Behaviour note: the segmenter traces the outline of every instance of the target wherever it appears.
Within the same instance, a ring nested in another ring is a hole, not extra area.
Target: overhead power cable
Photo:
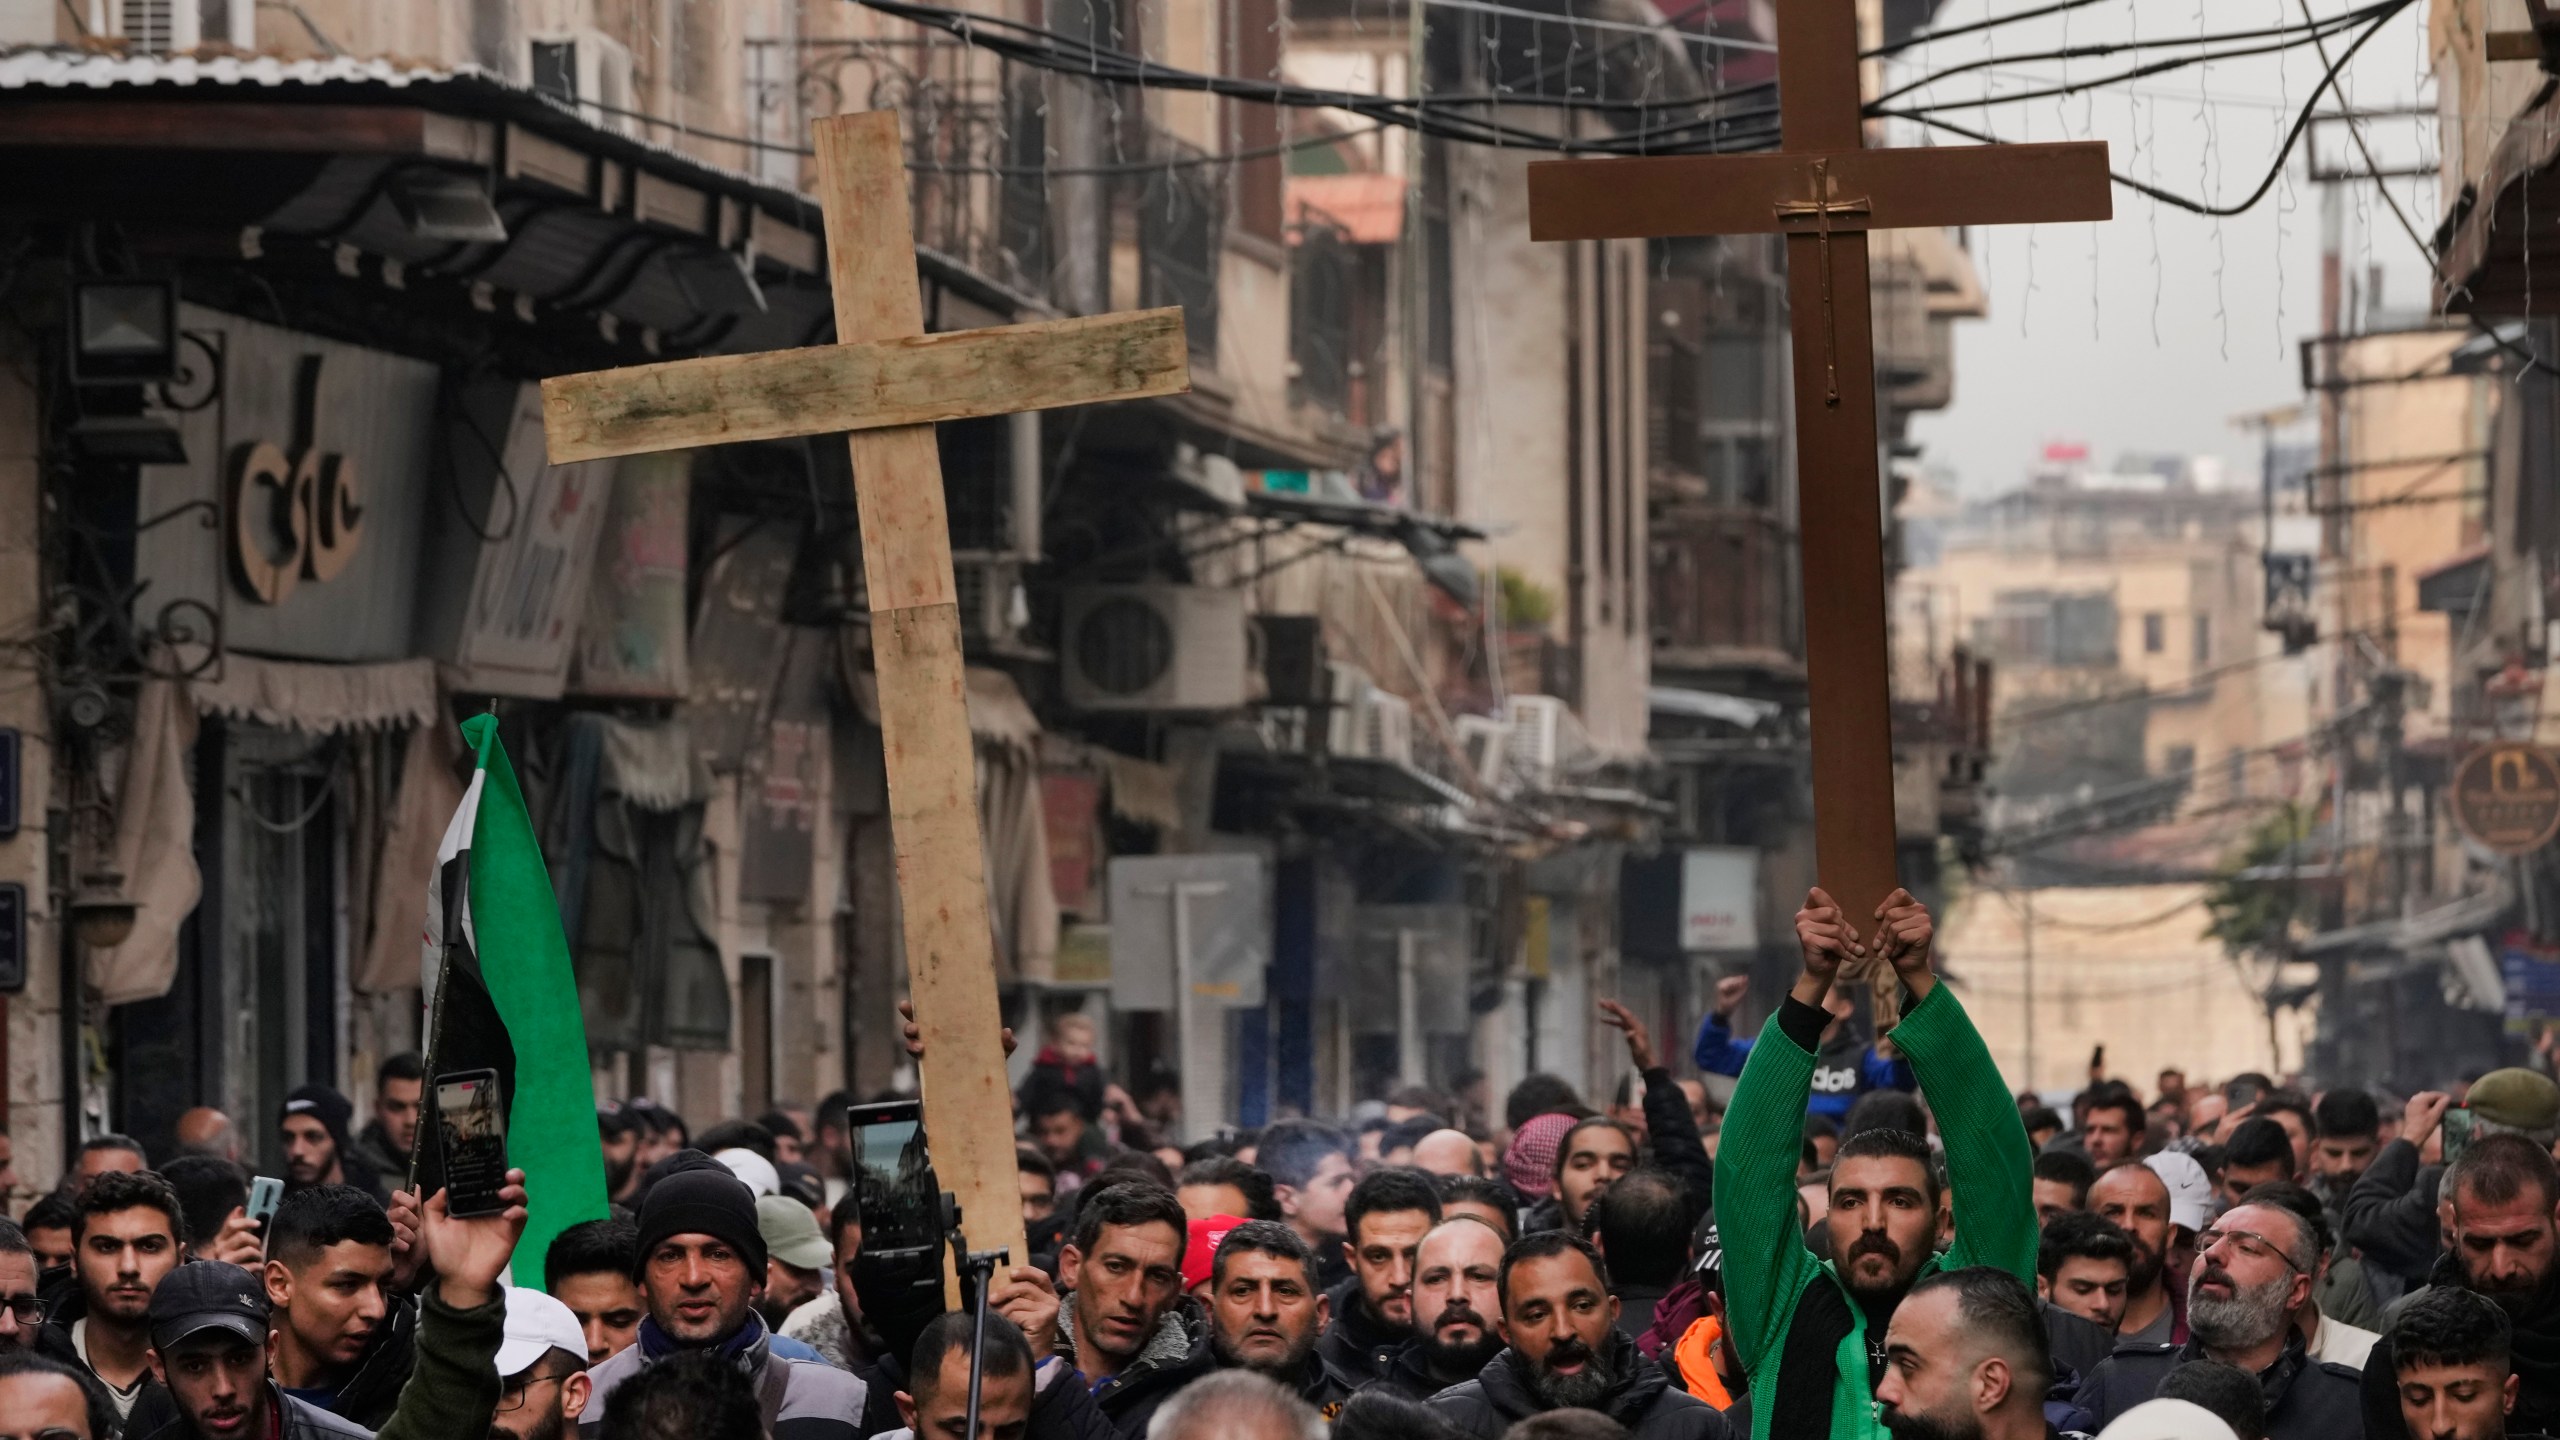
[[[2185,49],[2245,41],[2273,42],[2163,58],[2103,77],[2036,89],[2002,92],[1910,107],[1921,112],[2023,103],[2118,84],[2200,65],[2286,51],[2308,45],[2321,46],[2327,37],[2403,9],[2408,0],[2378,0],[2361,8],[2302,23],[2210,35],[2152,37],[2110,42],[2095,42],[2024,55],[2001,55],[1952,65],[1883,92],[1870,104],[1883,105],[1964,74],[2025,63],[2093,58],[2146,49]]]

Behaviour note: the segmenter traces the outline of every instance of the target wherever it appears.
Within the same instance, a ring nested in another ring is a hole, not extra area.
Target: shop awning
[[[2304,941],[2296,952],[2304,958],[2367,954],[2378,952],[2413,955],[2462,937],[2478,935],[2500,924],[2517,901],[2513,883],[2503,874],[2495,874],[2488,888],[2401,919],[2370,922],[2317,934]]]
[[[189,681],[188,690],[198,711],[316,734],[422,725],[437,718],[439,701],[434,661],[422,659],[356,665],[289,662],[230,652],[210,677]]]
[[[1391,245],[1400,240],[1407,203],[1407,185],[1401,176],[1377,173],[1349,173],[1345,174],[1289,176],[1287,183],[1287,202],[1290,220],[1299,226],[1328,225],[1338,227],[1344,239],[1354,244]]]
[[[2549,275],[2535,276],[2531,262],[2551,255],[2560,236],[2560,207],[2552,203],[2560,168],[2560,83],[2547,77],[2510,123],[2479,175],[2468,184],[2436,233],[2436,301],[2443,311],[2482,317],[2560,314],[2560,296]]]

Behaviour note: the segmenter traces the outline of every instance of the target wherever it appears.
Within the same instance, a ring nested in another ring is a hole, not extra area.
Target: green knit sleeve
[[[1726,1308],[1745,1369],[1756,1371],[1784,1339],[1779,1330],[1817,1262],[1803,1244],[1796,1197],[1796,1176],[1802,1151],[1804,1118],[1816,1056],[1786,1035],[1773,1016],[1749,1054],[1726,1114],[1717,1160],[1714,1198],[1722,1252]]]
[[[2033,1286],[2039,1231],[2032,1198],[2032,1149],[2016,1106],[1978,1031],[1950,988],[1941,982],[1890,1032],[1894,1044],[1909,1059],[1943,1139],[1952,1196],[1955,1237],[1943,1267],[1996,1266]]]

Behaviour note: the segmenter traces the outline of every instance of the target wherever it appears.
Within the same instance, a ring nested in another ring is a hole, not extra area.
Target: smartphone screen
[[[2443,1164],[2450,1165],[2460,1159],[2474,1137],[2474,1116],[2466,1106],[2446,1109],[2441,1122]]]
[[[507,1163],[503,1106],[494,1069],[447,1074],[437,1079],[436,1100],[448,1211],[454,1217],[494,1213],[504,1208],[499,1195],[505,1183]]]
[[[938,1188],[925,1147],[920,1104],[910,1101],[851,1107],[848,1118],[863,1227],[864,1251],[931,1249],[942,1244]]]

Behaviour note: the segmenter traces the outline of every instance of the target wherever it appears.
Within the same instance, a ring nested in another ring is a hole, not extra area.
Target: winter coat
[[[335,1415],[287,1395],[270,1381],[268,1397],[283,1418],[282,1440],[451,1440],[488,1435],[501,1390],[494,1359],[504,1338],[505,1306],[503,1295],[469,1311],[450,1308],[430,1290],[422,1301],[411,1370],[379,1434],[345,1416]],[[195,1431],[164,1388],[146,1385],[123,1432],[126,1440],[195,1440]]]
[[[1328,1292],[1332,1318],[1318,1344],[1317,1355],[1358,1389],[1391,1377],[1403,1352],[1418,1342],[1410,1327],[1394,1327],[1371,1313],[1356,1277]]]
[[[2338,1440],[2366,1433],[2359,1374],[2349,1367],[2312,1361],[2298,1333],[2289,1332],[2283,1352],[2259,1377],[2266,1398],[2267,1440]],[[2178,1365],[2204,1357],[2201,1346],[2192,1339],[2186,1346],[2123,1344],[2085,1380],[2076,1398],[2094,1428],[2101,1429],[2135,1406],[2154,1397],[2164,1377]]]
[[[1624,1378],[1591,1407],[1627,1428],[1634,1440],[1732,1440],[1725,1417],[1677,1385],[1660,1366],[1644,1358],[1626,1338],[1613,1332],[1609,1341],[1611,1356]],[[1467,1434],[1482,1440],[1498,1440],[1514,1423],[1550,1409],[1531,1388],[1529,1363],[1507,1347],[1488,1362],[1477,1378],[1446,1389],[1428,1401],[1429,1408]]]
[[[1843,1120],[1859,1095],[1875,1089],[1914,1090],[1918,1082],[1907,1060],[1886,1057],[1862,1040],[1854,1024],[1843,1024],[1826,1040],[1820,1042],[1805,1112]],[[1726,1017],[1711,1012],[1703,1019],[1693,1043],[1693,1058],[1701,1072],[1739,1077],[1757,1041],[1750,1037],[1736,1038]]]
[[[1187,1302],[1179,1302],[1165,1313],[1140,1353],[1117,1374],[1096,1383],[1078,1366],[1095,1404],[1122,1436],[1143,1436],[1156,1409],[1187,1384],[1217,1368],[1205,1315]],[[1060,1309],[1060,1347],[1074,1364],[1073,1305]]]
[[[721,1345],[754,1380],[769,1440],[858,1440],[867,1391],[863,1379],[818,1360],[790,1359],[772,1352],[769,1333],[752,1313],[740,1335]],[[613,1390],[663,1357],[652,1354],[654,1321],[643,1321],[643,1338],[590,1370],[592,1392],[578,1423],[580,1440],[600,1440],[607,1403]],[[471,1440],[459,1435],[444,1440]]]
[[[2377,1300],[2386,1305],[2395,1297],[2385,1279],[2396,1276],[2401,1291],[2423,1284],[2440,1251],[2441,1233],[2436,1211],[2443,1166],[2421,1166],[2417,1147],[2397,1138],[2383,1147],[2349,1191],[2339,1214],[2339,1228],[2348,1243],[2360,1251]]]

